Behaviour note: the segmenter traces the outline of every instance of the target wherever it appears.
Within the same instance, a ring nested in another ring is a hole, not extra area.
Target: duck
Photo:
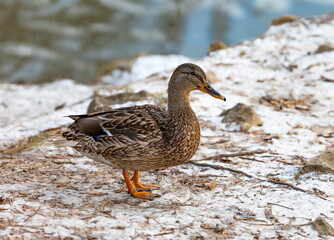
[[[159,188],[154,185],[143,184],[139,180],[140,172],[179,165],[185,163],[191,159],[198,149],[200,142],[200,127],[198,119],[190,105],[189,96],[192,91],[199,90],[215,98],[226,101],[226,98],[216,91],[207,80],[205,72],[199,66],[192,63],[183,63],[176,68],[170,78],[167,91],[167,109],[154,105],[145,105],[125,107],[99,112],[66,116],[75,121],[62,133],[66,140],[76,142],[74,148],[84,155],[96,161],[121,170],[129,193],[134,197],[148,200],[152,200],[160,195],[151,192]],[[131,177],[129,171],[134,171]]]

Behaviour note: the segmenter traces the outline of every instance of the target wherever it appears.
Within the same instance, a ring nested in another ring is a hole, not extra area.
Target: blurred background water
[[[79,82],[92,83],[102,66],[114,59],[129,57],[140,52],[145,52],[151,54],[180,54],[191,57],[201,57],[206,55],[212,41],[221,41],[231,44],[254,37],[264,32],[270,24],[271,20],[286,13],[304,17],[323,14],[334,10],[334,0],[204,0],[146,0],[142,1],[128,0],[96,0],[92,1],[76,0],[0,0],[0,81],[37,83],[50,81],[61,78],[71,78]]]

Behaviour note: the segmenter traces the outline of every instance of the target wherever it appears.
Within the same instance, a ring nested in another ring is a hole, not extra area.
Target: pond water
[[[334,10],[334,0],[282,0],[278,1],[266,0],[210,0],[206,1],[186,0],[148,0],[144,1],[126,0],[97,0],[93,1],[75,0],[0,0],[0,81],[13,82],[25,82],[32,83],[47,82],[60,78],[71,78],[79,82],[92,83],[102,66],[114,59],[128,57],[140,52],[152,54],[181,54],[191,57],[201,57],[206,55],[211,41],[221,41],[231,44],[254,37],[264,32],[268,27],[272,19],[287,13],[303,17],[323,14]]]

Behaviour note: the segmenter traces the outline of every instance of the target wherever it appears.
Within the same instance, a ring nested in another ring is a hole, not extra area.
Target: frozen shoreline
[[[2,179],[0,183],[0,220],[0,236],[21,235],[26,239],[38,239],[54,237],[79,239],[91,237],[101,239],[171,239],[193,239],[197,237],[207,239],[266,239],[270,238],[303,239],[318,238],[318,232],[307,224],[322,216],[334,227],[333,175],[312,173],[294,178],[302,164],[334,144],[334,82],[326,80],[334,76],[334,50],[315,53],[321,44],[334,47],[334,20],[333,13],[311,19],[305,19],[271,28],[262,36],[227,49],[215,52],[202,59],[194,60],[179,56],[149,56],[136,59],[131,72],[119,72],[106,77],[106,81],[117,81],[121,84],[110,93],[148,91],[153,95],[144,101],[126,103],[112,107],[158,102],[159,98],[166,97],[167,81],[174,67],[186,61],[191,61],[214,73],[218,80],[212,85],[228,98],[226,104],[196,91],[191,94],[192,106],[200,120],[202,131],[201,147],[193,160],[198,160],[223,153],[247,151],[262,149],[265,153],[248,157],[238,157],[216,160],[204,160],[200,162],[237,169],[256,177],[250,178],[226,171],[200,167],[188,164],[168,169],[144,173],[145,182],[159,182],[161,198],[148,202],[130,198],[126,193],[119,171],[96,163],[80,156],[70,148],[57,147],[55,143],[60,137],[57,131],[45,139],[42,145],[30,145],[22,151],[1,155],[0,160]],[[29,138],[45,130],[61,127],[71,122],[64,115],[85,112],[90,98],[99,86],[86,86],[77,84],[68,79],[38,86],[0,85],[0,110],[2,117],[0,133],[0,152],[23,145]],[[250,133],[234,132],[221,123],[220,112],[240,102],[251,105],[263,120],[263,126],[251,128]],[[308,193],[295,190],[283,185],[270,183],[266,179],[285,181],[308,191]],[[105,200],[110,200],[106,206],[100,206]],[[110,92],[106,86],[106,93]]]

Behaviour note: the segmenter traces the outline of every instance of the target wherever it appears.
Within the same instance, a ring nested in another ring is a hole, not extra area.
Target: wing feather
[[[127,147],[136,145],[138,148],[146,146],[147,144],[161,140],[163,137],[162,127],[165,120],[164,120],[167,114],[165,110],[159,107],[152,105],[141,105],[143,106],[138,106],[122,108],[101,112],[86,114],[68,116],[76,121],[77,126],[80,132],[91,136],[103,134],[107,134],[107,136],[98,137],[96,141],[101,145],[110,149],[112,148]]]

